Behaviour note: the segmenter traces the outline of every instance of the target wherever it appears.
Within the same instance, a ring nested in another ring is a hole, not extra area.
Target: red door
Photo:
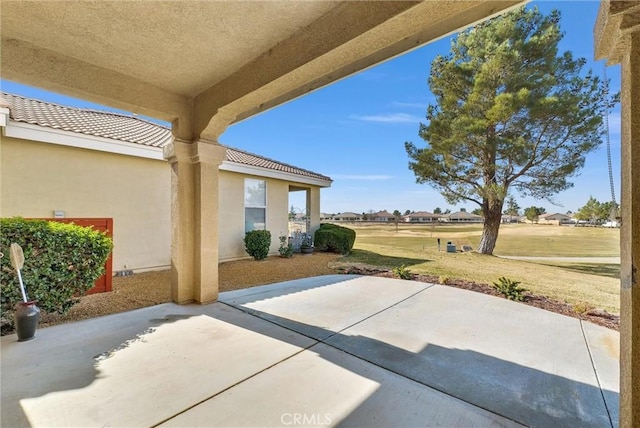
[[[113,218],[49,218],[48,221],[53,221],[65,223],[71,223],[85,227],[91,227],[96,230],[104,232],[111,238],[113,235]],[[97,279],[93,287],[85,293],[90,294],[112,291],[112,252],[105,263],[105,271],[104,275]]]

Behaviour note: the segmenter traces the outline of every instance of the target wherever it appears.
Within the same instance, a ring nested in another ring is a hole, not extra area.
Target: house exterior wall
[[[2,137],[1,149],[2,153],[0,173],[2,186],[0,193],[1,203],[0,214],[3,218],[15,216],[46,218],[53,217],[53,210],[64,210],[66,218],[101,217],[114,218],[114,254],[113,264],[114,271],[129,269],[142,270],[170,267],[170,170],[166,162],[18,139]]]
[[[405,218],[405,222],[412,223],[429,223],[436,222],[438,218],[430,217],[414,217],[408,216]]]
[[[114,238],[113,271],[128,269],[139,271],[170,268],[171,260],[171,201],[171,169],[166,161],[129,156],[6,137],[2,137],[0,168],[0,217],[20,216],[28,218],[51,218],[54,210],[64,210],[66,218],[109,217],[114,219]],[[244,178],[267,180],[266,228],[272,233],[271,253],[278,253],[278,236],[288,234],[288,213],[289,181],[220,170],[219,187],[219,258],[221,262],[249,257],[244,249]],[[317,203],[313,208],[319,208],[319,188],[310,185]]]
[[[540,217],[538,223],[541,224],[550,224],[557,225],[569,223],[571,222],[571,218],[569,216],[561,214],[553,214],[544,217]]]
[[[344,215],[337,215],[330,219],[332,220],[337,221],[361,221],[362,217],[361,216],[357,216],[354,214],[348,214]]]
[[[461,223],[484,223],[484,218],[479,216],[477,217],[473,216],[459,216],[453,215],[448,218],[449,223],[450,222]]]
[[[542,225],[553,225],[558,226],[562,223],[560,220],[554,219],[539,219],[537,223],[537,224]]]
[[[288,203],[290,182],[250,175],[246,175],[220,170],[219,211],[220,232],[219,237],[219,257],[221,262],[249,257],[244,249],[243,239],[245,234],[244,211],[244,178],[250,178],[266,181],[267,208],[266,213],[266,229],[271,232],[271,253],[277,253],[279,245],[278,236],[283,235],[288,235]]]

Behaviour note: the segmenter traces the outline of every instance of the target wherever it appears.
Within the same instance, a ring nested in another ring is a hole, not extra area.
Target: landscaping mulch
[[[290,259],[273,256],[262,261],[244,260],[223,263],[219,265],[219,286],[221,292],[315,276],[339,273],[393,277],[392,273],[388,270],[339,262],[341,255],[317,252],[310,255],[296,255]],[[142,308],[171,301],[170,272],[166,270],[134,274],[130,276],[113,278],[113,292],[86,295],[65,315],[42,313],[39,328]],[[541,296],[526,294],[523,303],[543,309],[588,321],[615,330],[619,330],[619,316],[595,309],[585,308],[581,311],[569,304]],[[446,285],[502,297],[492,286],[465,280],[447,279]],[[412,280],[440,284],[440,278],[435,276],[412,274]],[[1,326],[3,335],[13,333],[9,325],[5,324]]]
[[[64,315],[41,312],[39,328],[116,313],[123,312],[164,303],[171,302],[170,270],[137,273],[131,276],[113,277],[112,291],[85,296]],[[261,261],[243,260],[221,263],[219,267],[219,292],[228,291],[302,278],[337,273],[328,265],[342,256],[337,254],[317,252],[309,255],[296,254],[292,258],[270,257]],[[1,335],[13,333],[13,330],[9,324],[3,323],[1,327]]]

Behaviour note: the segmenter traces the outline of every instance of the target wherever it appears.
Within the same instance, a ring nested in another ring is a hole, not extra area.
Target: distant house
[[[338,221],[361,221],[363,216],[359,214],[352,212],[344,212],[346,213],[341,213],[333,216],[331,220]]]
[[[523,217],[523,216],[516,215],[512,215],[504,214],[501,218],[501,222],[504,223],[518,223],[522,221],[523,221]],[[527,218],[525,217],[524,217],[525,220]]]
[[[543,214],[538,217],[538,224],[551,224],[556,225],[572,223],[572,219],[569,215],[558,213],[551,214]]]
[[[428,223],[437,222],[441,216],[429,212],[423,211],[412,213],[403,217],[405,222],[410,223]]]
[[[392,214],[386,211],[381,211],[370,215],[370,219],[371,221],[380,222],[391,222],[395,220],[395,216]]]
[[[4,93],[0,97],[0,145],[2,153],[0,160],[0,215],[44,218],[61,217],[80,219],[111,218],[114,243],[113,264],[115,271],[127,269],[138,271],[169,268],[171,260],[171,167],[163,156],[163,147],[172,141],[171,129],[133,116],[109,112],[75,108]],[[307,192],[310,208],[312,227],[319,225],[320,189],[332,185],[329,177],[240,150],[226,147],[226,158],[220,166],[218,192],[210,196],[219,200],[219,261],[247,258],[243,241],[246,230],[265,229],[272,231],[271,253],[278,253],[277,236],[288,231],[288,202],[290,192]]]
[[[440,215],[440,221],[446,222],[457,223],[484,223],[484,218],[481,216],[475,214],[469,213],[463,210],[457,212],[448,214],[444,214]]]

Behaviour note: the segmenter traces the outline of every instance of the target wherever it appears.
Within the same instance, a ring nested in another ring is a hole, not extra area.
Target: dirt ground
[[[311,255],[297,255],[289,259],[272,256],[263,261],[245,260],[223,263],[219,265],[219,285],[222,292],[296,279],[328,274],[349,273],[369,275],[392,276],[390,272],[356,264],[348,264],[340,261],[341,255],[329,253],[315,253]],[[156,271],[136,274],[126,277],[113,277],[113,292],[87,295],[65,315],[49,314],[42,314],[39,328],[146,307],[171,301],[170,278],[169,271]],[[527,295],[523,303],[544,309],[585,320],[617,330],[619,326],[619,317],[598,310],[580,311],[568,304],[539,296]],[[446,285],[462,288],[493,295],[500,295],[490,285],[461,280],[449,280]],[[413,275],[413,280],[438,283],[440,278],[421,275]],[[3,334],[10,333],[5,330]]]
[[[65,315],[49,314],[42,314],[39,327],[43,327],[141,308],[171,301],[170,271],[159,271],[140,273],[125,277],[114,277],[112,292],[87,295]],[[219,265],[219,282],[220,292],[228,291],[307,277],[339,273],[328,266],[341,257],[337,254],[316,252],[310,255],[295,255],[289,259],[276,256],[269,257],[263,261],[243,260],[223,263]]]

